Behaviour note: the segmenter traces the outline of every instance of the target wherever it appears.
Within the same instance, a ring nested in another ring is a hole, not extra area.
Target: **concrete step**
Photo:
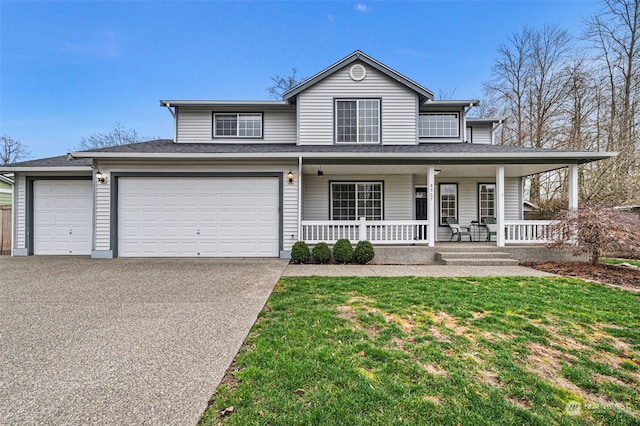
[[[477,258],[473,259],[469,258],[455,259],[442,259],[441,261],[444,265],[453,266],[517,266],[519,262],[517,260],[508,258]]]
[[[510,258],[510,254],[505,252],[495,251],[488,252],[484,253],[483,252],[453,251],[455,252],[447,251],[440,251],[436,253],[436,260],[442,260],[443,258],[450,259],[469,259],[490,257],[491,258]]]

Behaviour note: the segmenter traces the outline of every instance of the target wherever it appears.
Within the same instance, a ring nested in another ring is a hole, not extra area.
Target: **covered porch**
[[[415,160],[395,161],[354,161],[300,157],[299,162],[300,178],[299,191],[299,238],[311,245],[321,242],[332,244],[345,237],[354,243],[366,239],[377,246],[412,245],[431,247],[450,241],[452,234],[445,217],[454,217],[461,226],[471,228],[470,238],[463,238],[463,244],[487,242],[487,233],[482,221],[487,217],[495,217],[497,231],[488,240],[491,246],[504,247],[508,245],[537,245],[550,241],[552,220],[524,220],[523,205],[523,177],[561,168],[568,168],[569,192],[568,209],[578,209],[578,162],[556,161],[535,162],[523,161],[517,164],[468,160],[460,161],[419,162]]]

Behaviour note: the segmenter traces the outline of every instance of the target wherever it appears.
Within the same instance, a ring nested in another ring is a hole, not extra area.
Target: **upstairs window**
[[[460,136],[459,127],[459,113],[427,113],[419,115],[419,137],[440,138],[447,138],[451,137],[456,138]]]
[[[380,103],[379,99],[355,99],[353,100],[337,100],[335,109],[336,135],[336,141],[340,143],[380,143]]]
[[[236,113],[230,114],[226,113],[220,114],[216,113],[214,116],[214,137],[229,137],[252,138],[262,138],[262,113]]]

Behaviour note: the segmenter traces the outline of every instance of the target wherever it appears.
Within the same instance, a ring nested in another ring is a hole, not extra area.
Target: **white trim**
[[[510,153],[432,153],[409,152],[405,153],[389,152],[366,153],[360,152],[347,153],[343,152],[286,152],[276,153],[272,152],[266,153],[181,153],[177,152],[157,153],[103,152],[72,152],[71,157],[76,158],[109,158],[180,159],[228,159],[297,158],[301,155],[309,159],[317,158],[348,159],[421,159],[449,160],[453,161],[464,159],[491,160],[512,160],[516,161],[521,159],[530,160],[536,158],[547,160],[571,160],[582,159],[601,160],[617,156],[618,152],[548,152],[541,156],[536,152]],[[91,167],[81,167],[48,167],[44,168],[36,167],[0,167],[0,171],[68,171],[91,170]]]
[[[435,166],[429,164],[427,174],[427,221],[430,225],[428,228],[428,243],[430,247],[435,247],[436,233],[437,225],[436,227],[435,201]]]
[[[505,209],[504,170],[504,166],[500,166],[496,167],[496,180],[495,184],[496,186],[496,211],[497,213],[496,218],[497,226],[496,245],[499,247],[504,247],[505,243],[505,233],[504,229]]]
[[[13,191],[10,189],[4,189],[0,188],[0,193],[11,194]]]
[[[579,198],[578,177],[578,166],[574,164],[568,166],[568,209],[574,211],[578,209]]]

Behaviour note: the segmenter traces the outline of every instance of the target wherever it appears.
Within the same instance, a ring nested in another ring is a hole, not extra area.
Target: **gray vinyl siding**
[[[490,183],[495,181],[484,179],[480,180],[474,179],[458,179],[444,180],[436,180],[436,218],[438,225],[440,220],[438,183],[453,183],[458,182],[458,217],[459,223],[463,226],[468,226],[473,221],[478,220],[478,183]],[[520,220],[519,205],[520,194],[518,178],[505,178],[505,220]],[[451,238],[451,233],[448,226],[438,226],[437,233],[437,241],[447,241]]]
[[[307,89],[298,95],[299,139],[299,145],[332,145],[334,141],[334,101],[338,98],[373,98],[380,99],[381,119],[381,138],[383,144],[416,144],[417,94],[394,80],[372,68],[362,64],[367,70],[366,78],[361,81],[353,81],[349,76],[350,65],[344,68]]]
[[[288,251],[298,238],[298,179],[297,164],[288,165],[232,163],[223,164],[199,163],[189,164],[188,168],[180,165],[170,165],[163,163],[130,164],[125,166],[101,162],[98,167],[107,178],[107,183],[97,185],[96,196],[96,233],[95,237],[96,245],[95,250],[110,250],[110,228],[111,224],[110,203],[110,192],[111,172],[187,172],[191,173],[232,172],[245,173],[258,172],[278,172],[284,174],[283,183],[283,250]],[[290,184],[286,176],[290,169],[294,172],[294,182]]]
[[[16,178],[14,182],[16,188],[15,197],[15,201],[16,205],[14,211],[16,215],[15,220],[16,232],[14,236],[15,240],[13,247],[21,249],[26,247],[26,201],[25,197],[26,189],[26,178],[22,175],[16,175]]]
[[[296,116],[295,109],[292,107],[290,111],[264,111],[263,114],[263,138],[213,138],[213,113],[212,109],[192,107],[181,107],[177,109],[177,142],[180,143],[243,143],[296,143]],[[262,111],[251,110],[250,112],[262,112]],[[218,111],[222,113],[226,111]]]
[[[477,144],[492,144],[491,136],[492,130],[492,125],[472,125],[472,143]]]
[[[412,220],[414,208],[413,175],[325,175],[321,177],[311,175],[303,175],[303,220],[330,220],[330,186],[330,182],[347,181],[383,181],[383,198],[384,220]]]
[[[98,251],[105,251],[110,250],[110,204],[111,179],[109,178],[103,183],[96,183],[95,188],[95,220],[94,237],[95,245],[94,249]]]

